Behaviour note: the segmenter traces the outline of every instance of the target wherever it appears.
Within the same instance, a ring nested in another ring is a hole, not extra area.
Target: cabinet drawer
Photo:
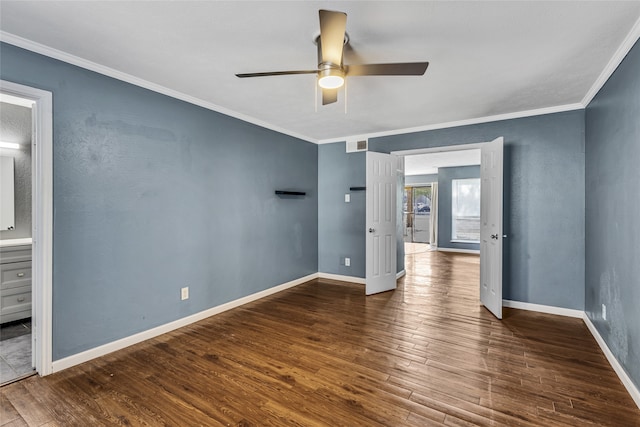
[[[9,289],[24,286],[29,286],[30,288],[32,275],[31,262],[16,262],[18,263],[4,264],[0,264],[0,289]]]
[[[4,315],[31,309],[31,303],[32,295],[30,287],[22,287],[13,289],[5,290],[0,290],[0,314]]]
[[[10,263],[26,261],[31,261],[32,251],[31,245],[26,245],[24,246],[4,247],[0,248],[0,263],[4,264],[6,263]]]

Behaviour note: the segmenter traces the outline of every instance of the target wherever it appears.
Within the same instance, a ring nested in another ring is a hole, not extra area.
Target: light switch
[[[345,203],[349,203],[350,201],[350,194],[345,194]]]

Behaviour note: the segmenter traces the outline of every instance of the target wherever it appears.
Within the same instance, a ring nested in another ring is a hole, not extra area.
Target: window
[[[480,242],[480,178],[474,178],[472,179],[460,179],[452,180],[452,241],[475,242]]]

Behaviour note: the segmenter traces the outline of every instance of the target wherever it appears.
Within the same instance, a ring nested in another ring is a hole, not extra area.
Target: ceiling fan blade
[[[236,74],[236,76],[240,78],[255,77],[273,76],[286,75],[309,74],[317,74],[319,70],[295,70],[291,71],[280,71],[266,72],[248,73],[244,73]]]
[[[322,105],[326,105],[328,104],[337,102],[338,94],[338,89],[322,89]]]
[[[345,66],[347,76],[363,76],[386,75],[424,75],[429,64],[428,62],[416,62],[414,63],[397,63],[375,64],[358,64]]]
[[[342,66],[343,51],[347,16],[345,13],[325,10],[319,10],[320,26],[320,37],[322,58],[322,62],[329,62],[339,66]]]

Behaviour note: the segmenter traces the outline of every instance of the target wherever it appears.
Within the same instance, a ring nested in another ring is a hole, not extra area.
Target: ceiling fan
[[[319,10],[320,35],[316,41],[318,48],[318,69],[308,70],[279,71],[235,74],[239,78],[305,74],[317,74],[318,84],[322,90],[322,105],[337,102],[338,90],[344,83],[346,76],[417,75],[424,75],[428,66],[427,62],[368,64],[356,64],[344,65],[343,60],[344,45],[349,41],[346,37],[346,13],[326,10]]]

